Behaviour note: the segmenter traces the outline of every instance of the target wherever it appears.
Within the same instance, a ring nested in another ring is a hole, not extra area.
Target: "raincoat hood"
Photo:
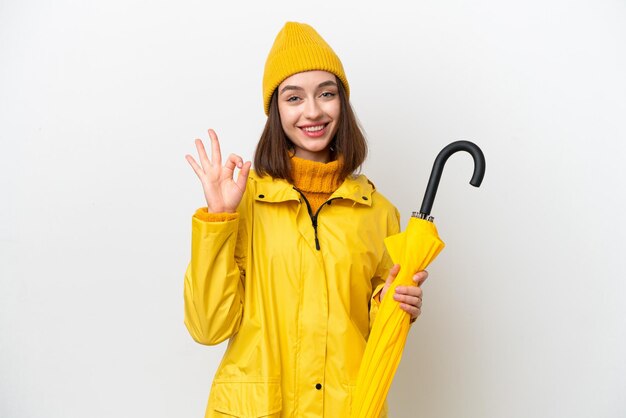
[[[255,184],[256,193],[255,200],[269,202],[283,202],[291,200],[298,201],[302,199],[301,195],[288,181],[281,179],[274,179],[268,176],[259,177],[254,173],[250,175]],[[350,200],[355,203],[371,206],[371,199],[376,187],[363,175],[348,177],[331,196],[330,199],[340,198]]]

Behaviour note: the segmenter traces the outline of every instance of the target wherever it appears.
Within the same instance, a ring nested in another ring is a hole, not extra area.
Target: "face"
[[[337,130],[340,113],[340,101],[335,74],[323,71],[306,71],[291,76],[282,82],[278,87],[278,107],[283,130],[294,145],[295,155],[301,158],[321,162],[328,162],[330,157],[330,144]]]

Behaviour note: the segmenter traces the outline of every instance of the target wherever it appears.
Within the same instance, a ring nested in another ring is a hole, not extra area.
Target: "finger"
[[[196,138],[195,143],[198,153],[201,165],[204,172],[206,173],[211,166],[211,164],[209,160],[203,143],[201,139],[197,139]]]
[[[240,190],[244,191],[246,186],[247,181],[251,166],[252,163],[249,160],[248,162],[244,163],[240,171],[239,171],[236,183]]]
[[[234,171],[236,167],[237,167],[241,168],[243,161],[241,157],[235,154],[230,154],[225,164],[224,165],[225,170],[224,175],[229,178],[233,178]]]
[[[217,136],[214,130],[210,129],[209,128],[208,132],[211,139],[212,150],[211,159],[212,163],[217,166],[221,166],[222,162],[221,157],[221,151],[219,141]]]
[[[203,174],[204,176],[204,172],[202,169],[198,164],[193,158],[191,155],[186,155],[185,157],[188,162],[191,166],[198,177],[202,180]]]
[[[421,298],[423,297],[423,292],[422,288],[415,286],[398,286],[395,290],[397,294],[402,294],[416,297]]]
[[[393,297],[396,301],[409,305],[419,308],[422,306],[422,302],[421,298],[415,297],[416,296],[404,295],[396,293]]]
[[[425,270],[417,273],[413,276],[413,280],[416,284],[417,286],[421,286],[428,277],[428,272]]]
[[[411,315],[411,319],[414,319],[418,317],[421,313],[421,309],[410,305],[401,303],[400,308]]]

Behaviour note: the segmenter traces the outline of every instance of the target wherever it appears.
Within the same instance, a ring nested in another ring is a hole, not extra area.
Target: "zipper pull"
[[[318,228],[317,219],[317,214],[315,214],[312,218],[312,224],[314,231],[315,240],[316,250],[320,251],[320,246],[317,233],[317,226]]]

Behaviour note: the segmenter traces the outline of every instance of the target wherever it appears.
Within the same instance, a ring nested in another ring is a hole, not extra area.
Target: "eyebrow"
[[[302,87],[293,85],[287,85],[280,90],[279,94],[281,94],[286,91],[289,90],[304,90]],[[318,85],[317,88],[320,88],[330,86],[337,86],[336,82],[332,81],[333,80],[330,80],[323,82]]]

